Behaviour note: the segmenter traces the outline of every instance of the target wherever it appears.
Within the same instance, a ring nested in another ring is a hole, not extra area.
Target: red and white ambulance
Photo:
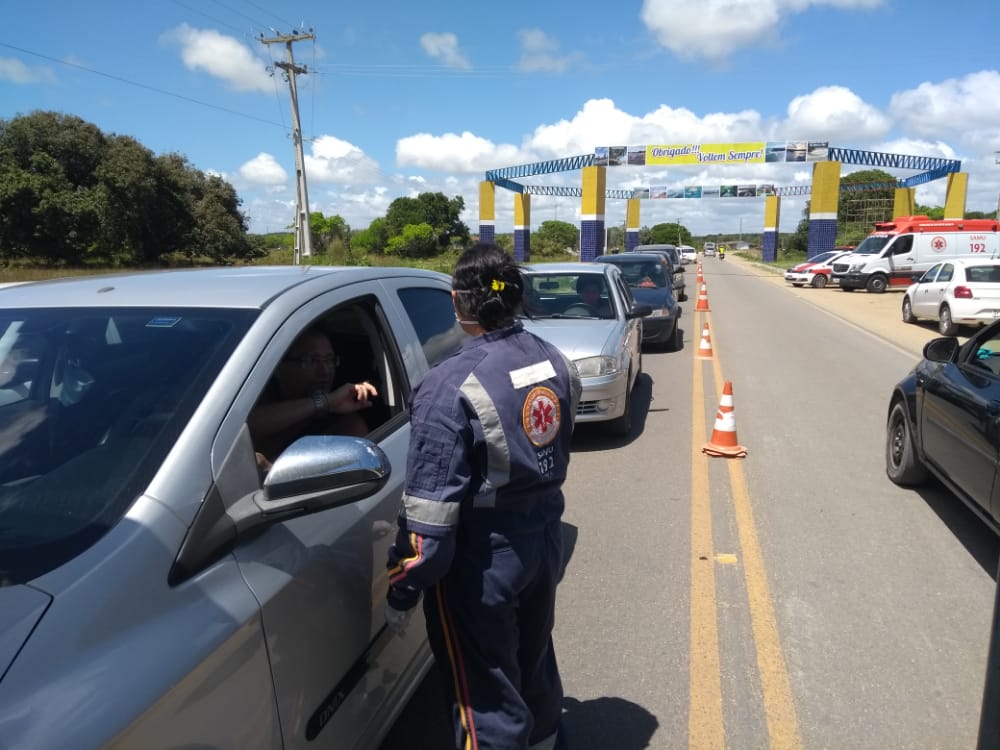
[[[881,293],[890,288],[904,290],[913,282],[915,276],[920,275],[934,264],[946,258],[1000,258],[1000,222],[990,219],[946,220],[933,220],[926,216],[907,216],[876,224],[873,232],[849,255],[838,259],[833,265],[833,273],[843,291],[866,289],[870,292]]]

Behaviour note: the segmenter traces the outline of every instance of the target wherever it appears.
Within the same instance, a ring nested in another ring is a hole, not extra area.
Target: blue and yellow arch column
[[[965,218],[968,177],[967,173],[956,172],[948,174],[946,195],[943,219],[948,220],[956,220]]]
[[[530,258],[530,216],[531,196],[527,193],[514,193],[514,258],[519,262],[528,262]]]
[[[589,166],[582,169],[582,187],[580,257],[580,261],[589,261],[604,253],[605,236],[606,166]]]
[[[841,163],[834,161],[821,161],[815,163],[813,169],[807,251],[807,257],[811,258],[820,253],[832,250],[836,245],[837,222],[837,214],[839,202],[840,176]]]
[[[495,242],[495,184],[489,181],[481,181],[479,188],[479,236],[481,242]]]
[[[765,197],[765,216],[762,240],[762,261],[767,262],[773,262],[777,260],[780,214],[780,196],[770,195]]]
[[[895,189],[894,193],[893,214],[894,219],[899,217],[908,216],[913,216],[915,212],[915,188],[900,187]]]
[[[627,199],[626,209],[625,252],[633,251],[640,243],[639,233],[640,225],[640,200],[635,198]]]

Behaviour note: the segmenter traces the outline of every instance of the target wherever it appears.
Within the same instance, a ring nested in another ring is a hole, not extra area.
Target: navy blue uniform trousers
[[[450,573],[425,593],[424,606],[429,638],[453,708],[456,747],[465,750],[523,750],[558,731],[563,694],[552,642],[556,586],[561,575],[563,546],[560,521],[554,520],[536,530],[509,536],[484,530],[490,541],[469,539],[470,530],[462,532]]]

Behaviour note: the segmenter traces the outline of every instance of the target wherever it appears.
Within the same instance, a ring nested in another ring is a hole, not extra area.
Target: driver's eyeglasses
[[[340,363],[340,357],[336,355],[326,355],[322,356],[312,355],[304,355],[295,357],[285,357],[283,361],[289,363],[296,364],[303,369],[313,368],[320,364],[333,368],[339,367]]]

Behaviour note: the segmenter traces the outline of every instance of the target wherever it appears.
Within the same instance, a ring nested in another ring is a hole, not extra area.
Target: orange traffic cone
[[[726,381],[718,410],[712,435],[710,441],[703,446],[702,452],[715,457],[736,457],[741,458],[747,456],[747,449],[738,444],[733,404],[732,381]]]
[[[713,359],[713,352],[711,342],[709,324],[705,321],[703,328],[700,345],[695,357],[702,359]]]
[[[710,311],[707,294],[707,288],[704,282],[701,282],[699,289],[699,293],[696,306],[694,311]]]
[[[700,261],[697,266],[696,284],[700,286],[704,281],[702,266]]]

